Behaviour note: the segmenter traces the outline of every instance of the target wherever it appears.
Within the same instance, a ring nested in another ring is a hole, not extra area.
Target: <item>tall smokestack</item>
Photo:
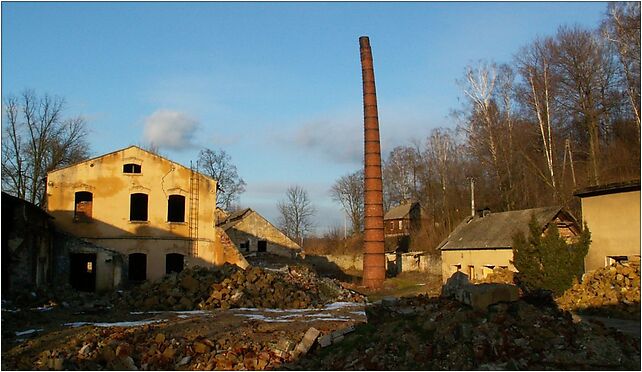
[[[373,60],[368,36],[359,37],[362,70],[364,115],[364,213],[364,249],[363,272],[363,285],[370,288],[378,288],[382,286],[385,276],[384,227],[380,140]]]

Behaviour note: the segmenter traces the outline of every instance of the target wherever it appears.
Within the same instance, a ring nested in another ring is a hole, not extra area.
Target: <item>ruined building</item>
[[[123,278],[132,282],[158,279],[167,273],[180,271],[187,266],[214,266],[229,262],[244,266],[248,264],[237,250],[222,246],[215,225],[215,213],[217,182],[201,173],[135,146],[126,148],[50,172],[47,183],[47,211],[53,217],[56,228],[93,245],[106,248],[108,252],[119,252],[123,257],[123,266],[114,265],[114,259],[108,255],[90,252],[70,254],[70,277],[79,280],[94,280],[97,289],[115,287]]]
[[[228,215],[219,210],[219,223],[216,225],[225,232],[241,253],[256,252],[266,252],[288,257],[295,257],[301,250],[298,244],[293,241],[257,212],[249,208],[246,208],[232,213]]]
[[[53,244],[54,240],[52,218],[44,211],[36,205],[3,192],[1,196],[2,208],[2,292],[4,296],[11,292],[29,290],[51,284],[53,273]]]

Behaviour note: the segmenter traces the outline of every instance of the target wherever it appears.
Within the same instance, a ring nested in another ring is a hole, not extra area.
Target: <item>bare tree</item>
[[[419,193],[419,175],[421,164],[421,158],[419,152],[416,148],[404,146],[398,146],[392,150],[383,163],[384,200],[386,209],[411,199],[416,199]]]
[[[506,65],[498,65],[494,63],[481,62],[476,66],[467,66],[465,73],[465,78],[459,83],[467,100],[464,112],[459,114],[463,117],[463,123],[460,127],[467,136],[469,150],[484,166],[488,167],[494,178],[494,183],[498,189],[504,208],[513,209],[516,198],[512,196],[514,179],[513,170],[513,131],[514,123],[512,115],[512,84],[513,78],[512,69]]]
[[[516,59],[517,68],[524,82],[520,92],[519,97],[528,114],[535,116],[539,129],[540,138],[548,172],[547,176],[536,167],[535,163],[526,152],[521,151],[530,163],[535,166],[536,172],[557,196],[558,191],[554,165],[555,164],[553,119],[556,114],[554,101],[557,96],[557,79],[552,68],[553,60],[554,42],[552,38],[547,38],[542,40],[536,40],[531,44],[521,50]]]
[[[363,188],[364,186],[363,169],[350,174],[340,177],[331,188],[330,192],[332,199],[340,203],[344,211],[350,219],[351,223],[351,229],[352,233],[358,233],[362,230],[364,214],[364,195]]]
[[[616,72],[613,57],[603,43],[590,31],[576,27],[572,28],[562,27],[558,30],[555,40],[555,62],[554,67],[559,77],[560,88],[559,101],[561,108],[570,121],[567,125],[581,145],[588,143],[589,173],[589,179],[592,184],[600,184],[600,138],[607,129],[606,124],[611,113],[618,104],[621,97],[616,86]]]
[[[607,18],[603,21],[601,29],[604,37],[615,47],[623,74],[630,105],[637,124],[638,136],[640,135],[640,88],[641,82],[640,77],[641,33],[641,6],[639,2],[611,2],[608,6]]]
[[[4,135],[2,139],[2,185],[4,190],[28,201],[43,207],[46,202],[45,195],[47,173],[57,168],[73,164],[88,158],[88,150],[86,124],[83,117],[63,118],[64,99],[47,95],[39,96],[34,91],[25,91],[21,96],[8,96],[4,101],[5,120],[4,125]]]
[[[198,167],[207,175],[215,179],[218,183],[219,192],[217,195],[217,206],[226,210],[230,210],[239,197],[245,190],[246,183],[238,174],[236,166],[232,164],[231,157],[223,150],[215,151],[208,149],[202,149],[199,154]]]
[[[284,233],[301,244],[303,244],[303,238],[313,230],[314,225],[312,219],[316,211],[312,205],[307,191],[300,186],[290,186],[287,190],[285,200],[277,202],[277,207],[280,213],[279,224]]]

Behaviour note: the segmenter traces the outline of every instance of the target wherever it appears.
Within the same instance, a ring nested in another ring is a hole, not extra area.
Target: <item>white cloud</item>
[[[199,128],[199,122],[184,113],[176,111],[162,109],[156,111],[145,119],[144,135],[146,142],[151,143],[161,148],[175,150],[184,150],[194,146],[193,140],[195,131]]]

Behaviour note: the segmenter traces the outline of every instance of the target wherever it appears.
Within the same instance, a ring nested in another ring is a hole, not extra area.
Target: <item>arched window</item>
[[[131,194],[130,203],[130,221],[148,221],[148,195],[141,193],[135,193]]]
[[[137,164],[129,163],[123,165],[123,173],[141,173],[141,165]]]
[[[93,195],[91,192],[83,191],[75,192],[74,222],[90,222],[92,217],[92,213]]]
[[[128,264],[128,279],[131,281],[142,281],[146,280],[147,255],[143,253],[133,253],[129,255]]]
[[[178,273],[182,271],[184,267],[184,255],[176,253],[171,253],[166,255],[166,274],[170,274],[170,273],[174,272]]]
[[[185,222],[185,197],[181,195],[170,195],[168,199],[168,209],[167,222]]]

